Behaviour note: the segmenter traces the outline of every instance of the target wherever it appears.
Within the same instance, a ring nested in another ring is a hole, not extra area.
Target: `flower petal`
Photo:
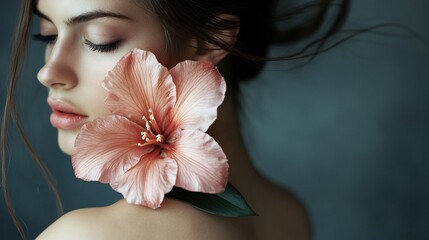
[[[154,147],[150,145],[145,147],[140,147],[136,145],[142,141],[140,133],[143,129],[138,125],[121,116],[111,115],[110,116],[99,118],[83,126],[80,131],[76,139],[74,148],[71,156],[72,162],[76,177],[89,181],[98,181],[106,183],[116,179],[138,162],[141,156],[152,151]]]
[[[177,130],[172,134],[168,140],[168,142],[171,146],[170,150],[166,152],[169,157],[176,160],[178,167],[176,186],[186,189],[185,190],[209,193],[218,193],[223,192],[228,180],[228,163],[225,155],[218,143],[210,136],[204,132],[191,130]]]
[[[147,118],[149,118],[149,109],[152,109],[156,120],[160,123],[165,120],[176,100],[176,89],[168,70],[159,63],[153,53],[138,49],[135,50],[124,56],[118,63],[115,68],[111,71],[103,82],[103,86],[109,93],[105,101],[107,107],[113,114],[122,115],[143,126],[146,124],[142,119],[143,114]]]
[[[123,194],[128,203],[147,206],[153,209],[158,208],[163,201],[165,193],[168,193],[173,187],[176,181],[177,169],[176,161],[172,159],[159,157],[159,154],[152,153],[143,157],[142,158],[139,163],[129,170],[117,181],[110,184],[115,190]]]
[[[217,108],[223,101],[226,89],[226,83],[214,65],[209,62],[184,61],[176,65],[174,68],[170,69],[170,73],[176,86],[177,96],[176,104],[174,108],[173,126],[169,126],[168,131],[166,132],[167,136],[171,132],[178,128],[199,130],[205,132],[217,117]]]

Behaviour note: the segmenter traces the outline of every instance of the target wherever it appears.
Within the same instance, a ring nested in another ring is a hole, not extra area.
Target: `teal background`
[[[429,81],[429,47],[400,29],[385,28],[380,31],[394,34],[382,35],[374,33],[364,34],[322,55],[303,67],[299,67],[301,62],[270,63],[264,72],[254,81],[242,85],[242,128],[244,137],[255,164],[268,178],[294,192],[304,203],[310,214],[316,240],[346,239],[351,240],[366,239],[370,240],[429,239],[429,162]],[[66,211],[78,208],[111,204],[120,197],[107,186],[97,183],[82,182],[74,178],[69,158],[61,153],[56,145],[56,131],[50,126],[48,118],[50,111],[46,103],[46,90],[40,86],[36,78],[37,71],[43,64],[43,44],[31,42],[21,78],[18,104],[26,131],[35,147],[52,170],[57,180]],[[8,174],[13,202],[19,215],[32,239],[56,219],[54,199],[32,160],[25,152],[22,142],[13,129],[10,136]],[[429,40],[428,15],[429,1],[423,0],[404,1],[400,0],[362,0],[354,2],[346,28],[359,28],[387,22],[399,22],[415,30]],[[13,31],[18,8],[18,2],[2,0],[0,11],[0,92],[2,105],[4,101],[10,50],[10,37]],[[18,239],[18,235],[7,213],[3,199],[0,199],[0,239]],[[273,55],[284,53],[286,49],[278,46],[271,49]]]

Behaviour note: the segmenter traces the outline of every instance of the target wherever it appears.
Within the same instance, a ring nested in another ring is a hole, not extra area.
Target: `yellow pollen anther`
[[[159,142],[163,142],[164,138],[163,135],[159,134],[157,135],[156,136],[156,141]]]
[[[141,132],[142,140],[145,140],[147,137],[147,133],[145,132]]]

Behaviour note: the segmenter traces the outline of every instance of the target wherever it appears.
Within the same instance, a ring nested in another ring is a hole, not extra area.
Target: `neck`
[[[252,184],[248,184],[253,180],[256,173],[249,156],[247,152],[241,135],[239,122],[235,99],[231,92],[227,92],[224,103],[220,106],[217,119],[209,130],[209,134],[220,144],[229,161],[229,181],[235,185],[240,191],[245,192],[250,190]]]

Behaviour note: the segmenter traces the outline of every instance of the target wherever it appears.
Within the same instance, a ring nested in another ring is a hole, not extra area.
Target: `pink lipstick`
[[[88,120],[88,116],[81,113],[75,108],[69,104],[66,103],[60,100],[56,100],[48,99],[48,104],[52,109],[52,113],[50,117],[50,121],[53,127],[60,129],[66,130],[70,130],[78,128],[85,124]]]

